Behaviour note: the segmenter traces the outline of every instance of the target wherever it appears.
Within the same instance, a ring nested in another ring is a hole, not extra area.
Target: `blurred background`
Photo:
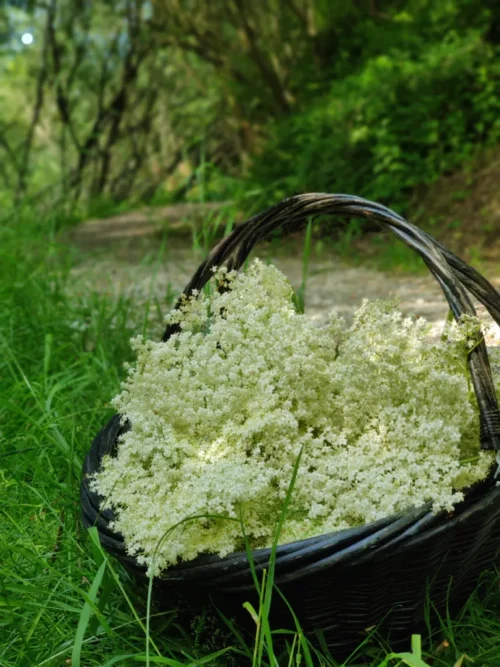
[[[0,16],[0,199],[3,211],[22,202],[45,209],[60,205],[71,219],[106,216],[145,205],[152,207],[183,202],[230,202],[246,214],[300,191],[347,192],[378,200],[431,228],[474,259],[489,252],[500,228],[498,191],[500,122],[500,3],[492,0],[220,0],[14,0],[4,3]]]

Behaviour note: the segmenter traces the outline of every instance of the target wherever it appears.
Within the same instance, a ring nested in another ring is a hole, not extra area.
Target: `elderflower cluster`
[[[164,343],[134,339],[137,360],[113,405],[131,423],[131,429],[121,437],[116,458],[107,457],[92,483],[115,511],[114,529],[122,533],[129,552],[156,574],[182,559],[191,560],[201,553],[227,554],[243,548],[242,524],[253,548],[269,546],[300,450],[302,455],[280,542],[284,543],[363,524],[432,500],[434,510],[450,509],[464,497],[461,489],[486,476],[493,458],[479,451],[477,409],[468,380],[466,339],[473,325],[449,327],[447,339],[429,346],[425,321],[405,319],[392,302],[363,302],[350,329],[334,314],[322,329],[294,310],[291,286],[282,273],[256,260],[244,274],[217,270],[215,279],[227,289],[186,299],[182,307],[168,316],[168,323],[179,323],[180,330]]]

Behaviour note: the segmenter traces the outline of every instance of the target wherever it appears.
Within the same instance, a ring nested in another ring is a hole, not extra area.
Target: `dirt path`
[[[70,235],[71,241],[81,248],[87,250],[109,246],[110,250],[115,244],[123,245],[127,241],[157,236],[158,230],[167,224],[177,226],[186,226],[190,223],[198,224],[209,215],[216,214],[227,205],[223,202],[217,203],[206,202],[202,204],[192,203],[178,204],[130,211],[107,218],[89,220],[72,230]]]
[[[92,287],[105,292],[117,294],[121,292],[131,295],[140,302],[154,295],[162,305],[181,292],[203,257],[203,253],[193,251],[189,237],[165,237],[156,222],[147,217],[142,218],[128,214],[109,221],[90,221],[73,232],[72,241],[80,248],[82,260],[74,270],[81,288]],[[404,313],[423,317],[431,323],[433,334],[439,335],[443,328],[448,310],[440,288],[431,276],[393,275],[366,268],[342,265],[332,253],[325,252],[320,256],[311,258],[305,298],[307,314],[319,324],[325,322],[331,310],[335,310],[349,321],[364,297],[369,299],[395,297],[399,300],[401,309]],[[287,249],[287,253],[276,247],[269,247],[253,254],[271,261],[288,276],[296,289],[302,281],[302,262],[299,247]],[[486,264],[482,273],[500,290],[500,266],[495,263]],[[168,206],[170,219],[178,218],[180,211]],[[193,215],[197,211],[182,209],[182,215]],[[494,334],[500,345],[500,329]]]

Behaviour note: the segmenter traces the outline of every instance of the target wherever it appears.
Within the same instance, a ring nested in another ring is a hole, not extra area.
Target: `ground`
[[[151,221],[151,211],[82,224],[66,236],[61,253],[45,228],[42,235],[35,220],[6,231],[0,265],[3,269],[0,286],[5,304],[0,341],[2,382],[0,386],[1,456],[0,495],[3,512],[0,548],[8,556],[0,561],[1,594],[0,655],[1,665],[83,665],[87,667],[147,661],[144,650],[154,653],[151,663],[174,664],[202,664],[194,659],[210,650],[199,642],[200,632],[175,625],[171,612],[151,617],[152,635],[149,641],[144,602],[129,603],[128,579],[121,578],[81,528],[78,495],[82,460],[94,436],[112,414],[108,401],[116,393],[124,373],[123,362],[132,358],[127,339],[142,330],[159,340],[163,315],[183,288],[215,237],[195,220],[206,220],[207,207],[163,209],[169,223]],[[399,296],[403,310],[427,317],[439,335],[448,310],[437,286],[425,272],[413,274],[393,263],[391,271],[382,271],[367,253],[348,258],[339,244],[328,244],[319,236],[314,239],[305,298],[306,312],[320,323],[332,307],[348,318],[363,297]],[[490,573],[486,602],[474,597],[456,621],[447,620],[423,640],[434,667],[469,664],[462,654],[473,656],[477,667],[500,666],[498,576]],[[303,281],[303,237],[287,245],[276,243],[263,246],[257,254],[275,261],[297,288]],[[500,287],[500,268],[493,257],[479,259],[481,271]],[[385,649],[380,652],[376,645],[362,648],[362,658],[380,666]],[[390,247],[372,235],[366,239],[380,253]],[[107,299],[93,293],[93,288],[117,298]],[[196,626],[213,635],[203,620]],[[72,299],[72,290],[82,293],[82,299]],[[122,299],[122,291],[130,293],[132,300]],[[68,266],[74,275],[67,280]],[[74,256],[67,258],[68,246]]]
[[[467,163],[461,170],[440,179],[438,183],[415,194],[411,208],[411,219],[415,224],[425,226],[452,250],[469,261],[480,258],[484,261],[496,264],[496,271],[500,276],[500,191],[498,187],[500,180],[500,149],[496,148],[478,153],[474,161]]]
[[[193,245],[193,237],[189,230],[199,230],[199,222],[203,215],[216,209],[216,205],[178,205],[160,209],[132,212],[104,220],[90,220],[71,232],[69,239],[80,250],[80,260],[74,271],[81,289],[88,285],[108,293],[132,293],[140,303],[154,294],[160,302],[167,296],[167,301],[180,294],[210,246]],[[412,273],[397,271],[382,271],[373,267],[371,257],[380,244],[380,239],[371,234],[361,240],[361,253],[354,264],[339,256],[338,245],[319,242],[313,245],[305,291],[306,313],[319,323],[324,322],[332,309],[349,320],[363,299],[396,297],[403,313],[424,317],[432,324],[434,336],[441,334],[448,312],[447,305],[439,286],[429,273]],[[254,252],[254,256],[260,256],[275,263],[289,278],[295,288],[299,287],[303,278],[302,238],[286,244],[267,244]],[[496,245],[491,241],[488,256],[474,263],[495,287],[500,287],[500,263],[492,249]],[[443,221],[440,233],[456,250],[460,251],[458,238],[453,241],[453,232]],[[500,222],[500,199],[499,195],[497,214]],[[437,201],[435,211],[445,205]]]

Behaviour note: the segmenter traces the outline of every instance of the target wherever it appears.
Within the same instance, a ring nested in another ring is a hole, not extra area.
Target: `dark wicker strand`
[[[497,411],[482,413],[480,419],[480,437],[481,443],[485,443],[488,444],[492,433],[500,437],[500,413],[497,409]]]

